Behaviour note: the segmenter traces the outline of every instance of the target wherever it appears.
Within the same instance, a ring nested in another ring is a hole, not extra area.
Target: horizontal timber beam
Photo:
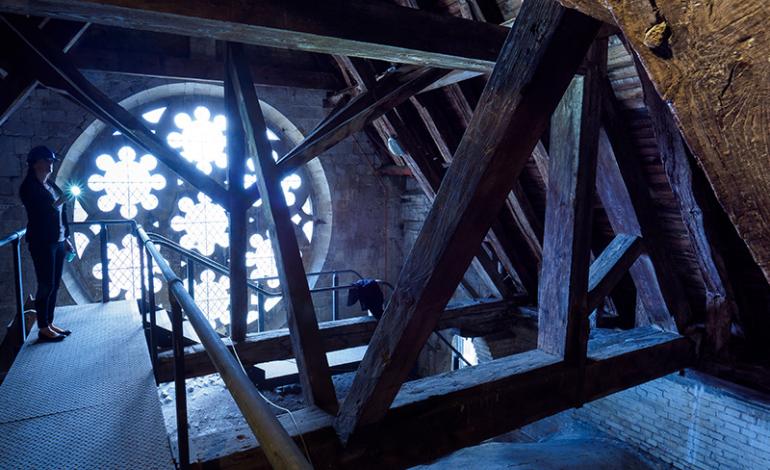
[[[248,2],[233,0],[190,0],[183,2],[168,0],[150,2],[134,0],[4,0],[0,5],[0,11],[92,22],[128,28],[172,33],[287,49],[292,49],[360,57],[444,68],[485,71],[491,70],[508,31],[505,27],[483,22],[478,22],[394,5],[387,2],[352,2],[341,0],[314,2],[303,0],[255,0]]]
[[[480,365],[405,383],[383,420],[372,428],[363,430],[343,450],[332,426],[333,418],[313,408],[306,408],[293,414],[296,424],[286,415],[280,418],[289,433],[297,440],[301,434],[311,453],[311,459],[317,468],[404,468],[423,463],[581,404],[574,401],[574,394],[564,392],[574,390],[578,383],[577,370],[565,367],[556,357],[537,350],[533,350]],[[588,402],[685,368],[693,364],[693,347],[690,340],[652,327],[646,327],[604,335],[589,342],[583,397]],[[196,442],[199,460],[216,468],[232,468],[247,464],[252,468],[269,468],[255,441],[247,443],[234,438],[241,430],[229,430],[229,440],[221,435],[210,435]]]
[[[110,50],[77,47],[71,54],[74,65],[80,70],[119,73],[132,76],[155,77],[159,78],[221,83],[224,79],[224,61],[214,58],[177,57],[155,51],[141,52],[124,52],[116,53]],[[331,73],[316,70],[298,69],[280,65],[254,61],[249,65],[255,85],[289,87],[308,89],[337,90],[342,87],[341,81]]]
[[[442,316],[437,330],[458,329],[460,334],[467,337],[479,336],[500,330],[503,326],[513,322],[517,328],[537,328],[536,317],[522,308],[517,307],[518,302],[510,300],[504,301],[472,303],[447,309]],[[245,341],[236,343],[236,352],[245,366],[272,361],[294,358],[289,331],[284,328],[266,332],[248,335]],[[356,317],[348,319],[320,323],[319,327],[325,353],[328,352],[367,345],[372,336],[377,324],[375,317]],[[201,345],[185,347],[185,370],[188,378],[211,374],[217,372]],[[159,382],[173,381],[173,353],[170,351],[159,354],[156,371]],[[234,345],[230,340],[224,340],[230,349]]]

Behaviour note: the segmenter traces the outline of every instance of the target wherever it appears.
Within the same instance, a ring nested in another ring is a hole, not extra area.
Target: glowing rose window
[[[229,255],[229,219],[225,209],[171,171],[152,155],[148,154],[118,132],[105,128],[92,142],[69,176],[67,184],[77,184],[85,190],[73,206],[73,221],[86,222],[108,219],[134,219],[149,232],[156,232],[188,249],[222,264],[227,264]],[[184,96],[147,104],[134,111],[150,129],[202,173],[209,175],[225,187],[227,180],[227,124],[221,98]],[[111,284],[109,296],[116,299],[140,298],[141,286],[139,277],[140,251],[128,228],[108,226],[108,257]],[[225,333],[229,324],[229,278],[199,265],[193,279],[196,302],[207,315],[213,326]],[[282,186],[303,254],[310,250],[314,228],[313,197],[305,170],[301,169],[283,179]],[[99,256],[101,229],[98,224],[76,227],[73,235],[80,262],[72,265],[79,282],[94,300],[98,299],[102,268]],[[275,276],[277,271],[265,224],[260,215],[261,199],[249,211],[249,245],[246,261],[251,279]],[[274,149],[273,158],[289,150],[290,144],[283,142],[278,128],[268,130],[268,137]],[[187,261],[186,257],[163,247],[163,255],[184,274]],[[254,163],[248,159],[244,188],[255,184]],[[257,322],[257,296],[251,296],[249,323]],[[280,301],[280,297],[267,297],[264,310],[271,311]],[[162,302],[160,275],[156,273],[157,298]],[[273,289],[281,287],[276,279],[263,284]]]

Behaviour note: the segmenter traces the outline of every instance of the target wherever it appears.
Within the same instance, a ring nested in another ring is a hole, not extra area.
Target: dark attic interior
[[[770,10],[765,0],[249,0],[0,0],[0,434],[0,469],[184,468],[367,469],[770,469],[770,32]]]

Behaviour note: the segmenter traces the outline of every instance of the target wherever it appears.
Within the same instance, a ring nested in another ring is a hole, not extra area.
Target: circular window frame
[[[321,271],[328,255],[331,238],[333,220],[331,194],[324,170],[319,160],[315,159],[303,166],[309,180],[313,197],[313,214],[314,220],[313,233],[307,265],[307,272],[316,272]],[[130,112],[159,100],[170,98],[200,96],[224,99],[224,88],[220,85],[186,82],[162,85],[147,89],[122,100],[119,104]],[[103,121],[96,119],[78,136],[66,152],[57,174],[57,182],[66,181],[75,171],[80,160],[97,138],[107,127]],[[272,130],[291,148],[303,141],[304,137],[300,130],[282,113],[265,101],[260,99],[259,103],[268,127]],[[86,290],[69,270],[65,270],[61,279],[76,304],[84,304],[92,302]],[[313,288],[318,280],[319,276],[309,276],[308,284]]]

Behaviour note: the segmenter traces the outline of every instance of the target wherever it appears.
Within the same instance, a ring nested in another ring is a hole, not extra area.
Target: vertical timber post
[[[247,159],[245,141],[244,130],[240,123],[238,108],[230,74],[229,67],[225,69],[225,106],[228,122],[227,131],[228,179],[229,215],[230,285],[231,337],[234,342],[243,341],[246,337],[248,304],[247,275],[245,260],[247,248],[247,211],[249,206],[246,201],[246,195],[244,188],[245,163]]]

